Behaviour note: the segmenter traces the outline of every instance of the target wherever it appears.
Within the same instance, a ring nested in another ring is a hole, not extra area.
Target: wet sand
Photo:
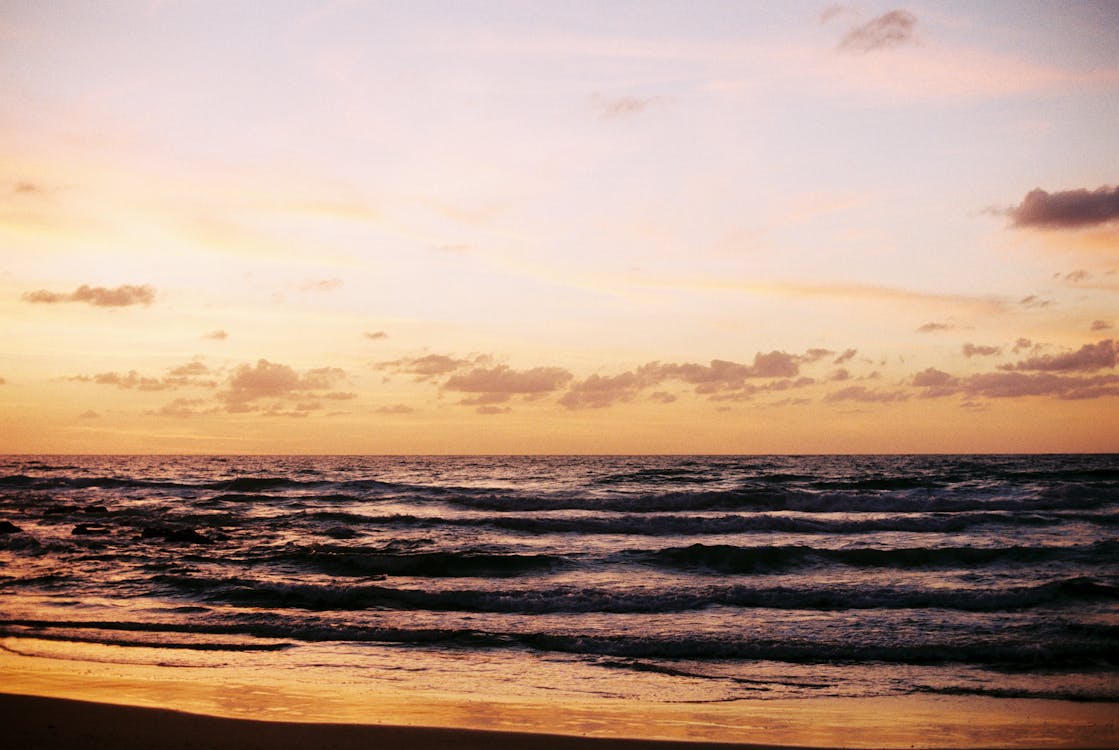
[[[714,746],[708,743],[573,737],[569,736],[443,728],[277,722],[222,718],[173,711],[51,698],[0,694],[0,714],[3,718],[0,747],[70,750],[74,748],[128,750],[150,748],[205,750],[274,750],[407,748],[417,750],[497,750],[530,748],[536,750],[697,750]],[[718,747],[762,748],[754,745],[714,745]]]

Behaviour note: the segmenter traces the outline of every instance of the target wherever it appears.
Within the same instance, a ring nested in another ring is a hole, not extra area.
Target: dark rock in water
[[[6,520],[0,521],[0,534],[20,533],[22,529],[14,524]]]
[[[43,515],[59,515],[69,513],[75,510],[75,506],[69,505],[56,504],[56,505],[49,506],[42,511]]]
[[[160,539],[168,542],[179,543],[212,544],[214,540],[206,537],[194,529],[175,529],[163,527],[145,527],[141,534],[141,539]]]
[[[102,505],[92,505],[94,506],[89,506],[82,509],[84,513],[91,514],[101,514],[108,513],[108,509]]]

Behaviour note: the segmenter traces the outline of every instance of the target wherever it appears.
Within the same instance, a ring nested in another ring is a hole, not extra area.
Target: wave
[[[381,575],[427,577],[481,577],[498,578],[550,571],[565,564],[564,558],[555,555],[499,553],[475,550],[418,552],[399,552],[389,548],[376,548],[367,550],[345,547],[321,547],[285,552],[277,556],[278,560],[296,562],[317,571],[334,575],[353,576]]]
[[[1035,527],[1052,526],[1073,521],[1105,525],[1119,525],[1119,516],[1095,513],[1039,513],[981,512],[925,514],[898,514],[863,518],[827,517],[820,514],[792,516],[773,513],[728,514],[717,516],[699,516],[676,514],[632,513],[571,517],[521,516],[502,514],[483,517],[436,517],[405,514],[373,515],[330,510],[309,512],[304,516],[312,520],[395,528],[484,527],[534,534],[549,533],[651,536],[725,534],[752,532],[775,532],[813,534],[836,534],[881,532],[940,533],[958,532],[985,526]]]
[[[625,557],[649,564],[675,569],[743,574],[776,572],[802,567],[837,564],[854,567],[886,567],[902,569],[970,567],[984,565],[1019,563],[1029,564],[1053,561],[1108,562],[1119,556],[1119,541],[1106,541],[1087,545],[1067,547],[957,547],[863,548],[826,549],[797,545],[749,547],[701,544],[657,550],[639,550],[622,553]]]
[[[973,612],[1010,612],[1036,608],[1119,601],[1119,587],[1084,577],[1074,577],[1045,583],[995,590],[968,588],[930,588],[841,585],[812,587],[737,585],[726,585],[650,590],[616,590],[564,585],[537,588],[425,590],[367,583],[356,584],[279,582],[239,577],[215,577],[163,574],[152,577],[154,582],[170,586],[175,592],[212,603],[290,609],[347,611],[381,609],[518,614],[606,613],[611,614],[651,614],[695,611],[717,606],[751,609],[817,611],[939,609]]]
[[[880,493],[852,492],[813,492],[791,489],[763,489],[626,494],[602,496],[586,494],[555,494],[545,495],[476,493],[468,494],[455,493],[439,499],[450,504],[475,509],[502,512],[560,510],[581,510],[638,513],[657,513],[691,511],[794,511],[816,513],[908,513],[1076,510],[1092,509],[1114,502],[1115,493],[1104,488],[1078,487],[1057,489],[1015,497],[1002,495],[935,493],[925,491]]]
[[[773,661],[801,664],[837,664],[882,663],[925,665],[961,663],[1002,668],[1056,669],[1083,668],[1101,670],[1119,663],[1111,642],[1085,641],[1041,646],[1025,638],[1019,641],[990,642],[983,638],[930,640],[920,643],[831,642],[818,639],[743,639],[719,635],[662,636],[653,634],[597,635],[588,634],[493,631],[464,628],[416,628],[342,625],[316,620],[285,624],[250,622],[232,624],[167,626],[163,624],[26,620],[0,620],[0,635],[11,638],[81,640],[139,646],[164,646],[163,638],[158,643],[112,634],[151,630],[160,633],[234,635],[312,642],[330,641],[412,645],[436,645],[470,649],[521,648],[587,656],[635,659],[742,660]],[[191,641],[170,641],[188,649],[275,650],[289,648],[291,644],[211,643]],[[94,632],[83,636],[82,629]]]

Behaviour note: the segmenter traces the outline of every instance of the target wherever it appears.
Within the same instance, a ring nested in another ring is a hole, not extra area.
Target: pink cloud
[[[473,393],[510,394],[540,394],[555,391],[573,379],[572,373],[557,367],[538,367],[522,371],[515,370],[505,365],[500,365],[490,368],[478,368],[451,376],[444,385],[445,390]]]
[[[279,416],[297,416],[276,402],[297,401],[295,412],[308,412],[322,408],[316,399],[329,397],[314,391],[330,391],[338,382],[346,379],[346,374],[342,369],[331,367],[314,368],[301,374],[289,366],[260,359],[254,365],[242,364],[228,377],[228,389],[218,395],[225,405],[226,410],[232,413],[240,413],[257,410],[257,401],[271,401],[261,413]]]
[[[574,384],[559,400],[560,404],[570,409],[601,408],[609,407],[616,403],[632,400],[641,389],[658,383],[659,379],[634,372],[626,372],[612,376],[605,376],[594,374]]]

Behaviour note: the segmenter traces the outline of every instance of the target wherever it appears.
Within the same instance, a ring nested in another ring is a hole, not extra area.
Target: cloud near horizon
[[[315,394],[316,391],[331,392],[339,381],[344,381],[347,377],[345,371],[335,367],[314,368],[301,374],[289,366],[260,359],[254,365],[244,364],[238,366],[228,378],[228,389],[217,394],[229,413],[240,413],[259,410],[257,402],[270,401],[261,412],[288,416],[285,410],[278,407],[276,401],[297,401],[294,411],[302,413],[318,410],[323,407],[315,399],[330,398],[328,393]]]
[[[203,377],[212,374],[211,370],[202,362],[195,360],[181,366],[169,369],[167,375],[160,377],[145,376],[134,370],[123,373],[110,371],[89,375],[77,375],[66,378],[71,381],[114,386],[125,390],[156,391],[169,390],[187,387],[216,388],[218,384],[215,380]]]
[[[39,304],[49,304],[81,302],[100,307],[122,307],[136,305],[150,306],[155,300],[155,290],[149,285],[123,285],[112,289],[104,287],[93,287],[82,285],[72,293],[60,293],[43,290],[25,293],[22,298],[27,302]]]
[[[482,406],[508,402],[513,396],[536,398],[558,390],[572,380],[574,376],[566,370],[558,367],[538,367],[521,371],[515,370],[504,364],[488,368],[482,367],[452,375],[442,386],[444,390],[477,395],[461,400],[460,404]],[[495,413],[487,410],[483,413]]]
[[[1062,354],[1037,356],[1011,364],[1000,365],[999,369],[1005,371],[1024,371],[1047,372],[1072,371],[1092,371],[1104,368],[1115,368],[1119,347],[1113,339],[1105,339],[1093,344],[1086,344],[1076,351]]]
[[[1110,222],[1119,221],[1119,187],[1104,186],[1092,191],[1081,189],[1050,193],[1037,187],[1028,193],[1020,204],[1006,212],[1011,217],[1013,226],[1046,229],[1078,229]]]

